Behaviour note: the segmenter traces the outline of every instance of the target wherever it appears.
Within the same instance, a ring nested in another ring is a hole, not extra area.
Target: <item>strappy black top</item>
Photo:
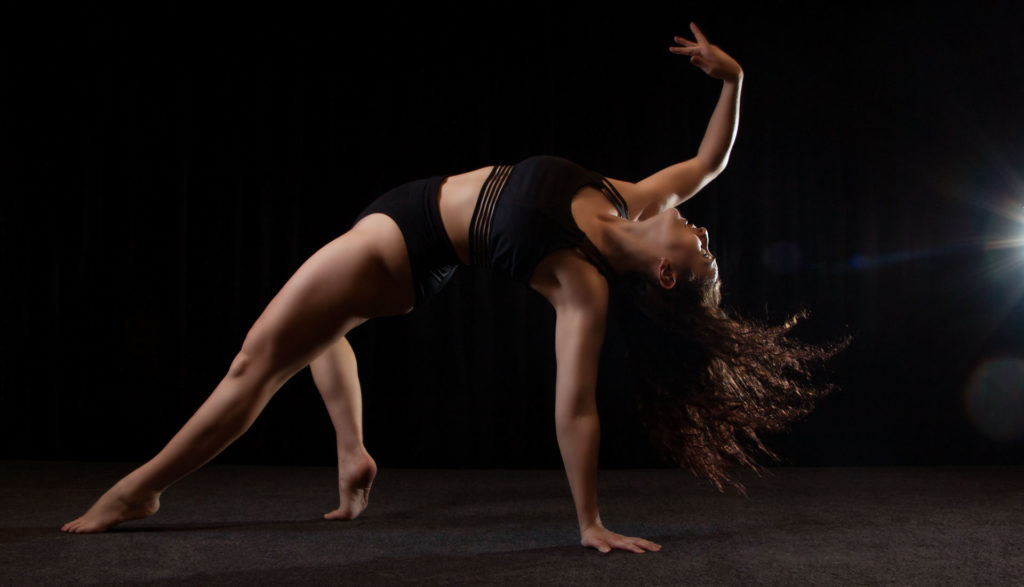
[[[550,155],[533,155],[513,165],[495,165],[483,186],[471,219],[469,250],[471,264],[492,267],[504,272],[517,281],[528,284],[535,267],[548,254],[555,249],[578,247],[599,270],[610,280],[617,276],[608,261],[575,222],[571,213],[571,200],[582,187],[589,185],[599,188],[616,207],[620,216],[629,220],[627,203],[607,178],[564,158]]]

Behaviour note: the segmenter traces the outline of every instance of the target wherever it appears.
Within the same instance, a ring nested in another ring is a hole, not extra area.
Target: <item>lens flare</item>
[[[1001,442],[1014,442],[1024,438],[1024,360],[1009,356],[988,359],[976,366],[969,378],[964,391],[964,406],[968,417],[974,426],[988,438]]]
[[[1024,266],[1024,182],[1017,170],[1022,166],[1013,164],[987,144],[983,144],[991,153],[992,159],[978,165],[951,169],[922,179],[932,197],[943,201],[952,200],[962,205],[964,211],[960,221],[982,222],[986,225],[972,235],[946,239],[929,247],[888,251],[870,254],[860,251],[851,254],[839,269],[862,271],[955,253],[976,252],[984,255],[985,268],[979,268],[977,278],[1010,280],[1015,285],[1023,284]]]

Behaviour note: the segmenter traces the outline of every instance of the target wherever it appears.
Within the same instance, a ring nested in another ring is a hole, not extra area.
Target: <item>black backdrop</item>
[[[798,3],[758,8],[736,3],[509,4],[373,3],[354,13],[294,6],[217,8],[163,2],[126,8],[9,9],[3,21],[3,295],[3,365],[0,376],[2,458],[143,460],[153,456],[213,390],[261,309],[306,257],[347,228],[358,211],[381,192],[414,178],[462,171],[541,153],[562,155],[609,176],[634,181],[695,153],[721,86],[666,48],[693,21],[746,68],[739,135],[727,171],[681,209],[709,230],[722,270],[724,304],[739,314],[778,322],[803,305],[814,312],[793,334],[815,343],[855,335],[828,375],[844,388],[772,445],[794,465],[1021,463],[1022,442],[991,434],[969,408],[970,378],[988,358],[1024,357],[1021,249],[985,249],[976,243],[1024,230],[998,209],[1022,209],[1022,45],[1010,2],[941,9],[934,3]],[[495,275],[464,267],[445,290],[409,315],[372,321],[350,333],[363,381],[366,445],[382,466],[560,467],[553,421],[553,311],[537,293]],[[286,384],[249,431],[217,458],[219,462],[331,464],[334,458],[333,430],[306,369]],[[616,359],[622,348],[611,330],[598,392],[602,423],[601,466],[659,466],[632,408],[630,374]],[[1010,395],[997,412],[1014,414]]]

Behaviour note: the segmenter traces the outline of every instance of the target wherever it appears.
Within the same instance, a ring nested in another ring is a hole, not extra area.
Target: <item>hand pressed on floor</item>
[[[595,548],[603,553],[608,553],[613,548],[627,550],[637,553],[642,553],[648,551],[657,551],[661,549],[661,545],[642,538],[625,536],[611,531],[603,527],[597,526],[591,526],[581,533],[581,545]]]

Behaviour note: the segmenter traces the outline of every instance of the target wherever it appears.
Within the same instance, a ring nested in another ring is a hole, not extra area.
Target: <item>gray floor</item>
[[[67,535],[58,527],[84,512],[107,487],[137,464],[24,461],[0,461],[0,585],[81,584],[178,584],[585,585],[1021,585],[1024,581],[1024,467],[919,467],[771,468],[764,478],[742,471],[751,498],[719,493],[680,470],[600,470],[600,506],[605,526],[620,533],[642,536],[663,544],[661,552],[636,554],[616,550],[607,555],[579,546],[573,507],[564,473],[557,470],[411,470],[380,467],[368,510],[354,522],[330,522],[320,516],[336,504],[335,470],[324,467],[265,467],[211,464],[170,488],[163,496],[161,510],[151,518],[124,523],[101,535]]]

